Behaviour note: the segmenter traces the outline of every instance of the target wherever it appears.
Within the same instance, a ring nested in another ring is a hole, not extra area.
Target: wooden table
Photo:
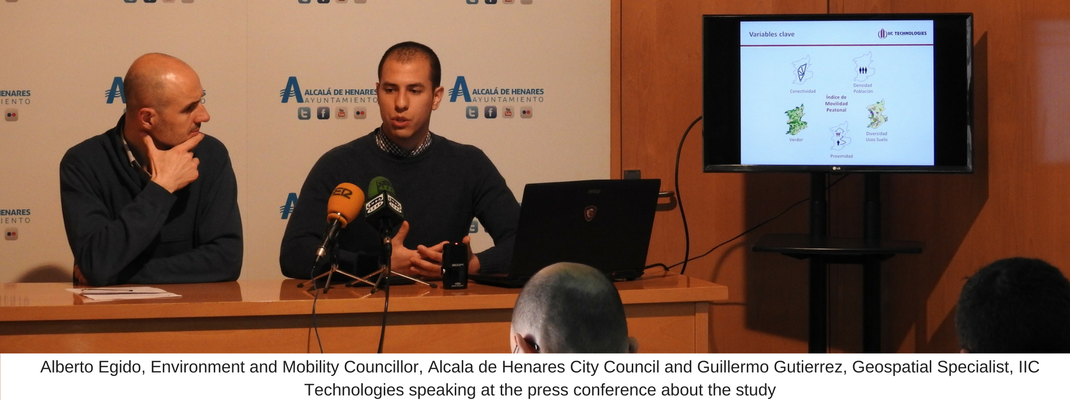
[[[0,283],[0,353],[61,353],[84,352],[121,353],[272,353],[319,352],[317,334],[325,352],[376,352],[383,318],[384,292],[370,293],[370,288],[352,288],[336,285],[314,303],[317,329],[313,330],[313,293],[297,287],[299,280],[283,279],[201,284],[153,285],[182,296],[174,299],[91,302],[66,290],[73,286],[61,283]],[[399,353],[491,353],[508,351],[508,335],[512,308],[520,290],[470,284],[467,290],[432,289],[421,285],[392,286],[383,352]],[[617,283],[628,319],[629,333],[638,339],[641,352],[709,352],[710,302],[727,299],[728,293],[725,286],[671,273],[654,273],[635,281]]]

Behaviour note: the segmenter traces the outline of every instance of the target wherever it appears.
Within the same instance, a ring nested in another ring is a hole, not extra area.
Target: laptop
[[[633,280],[643,275],[660,186],[660,179],[629,179],[625,180],[592,180],[527,184],[524,190],[512,259],[506,275],[469,275],[472,281],[486,285],[517,288],[523,286],[531,276],[546,266],[559,262],[573,262],[589,265],[602,271],[612,280]]]

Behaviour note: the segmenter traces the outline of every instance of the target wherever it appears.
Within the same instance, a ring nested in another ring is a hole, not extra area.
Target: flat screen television
[[[703,134],[704,172],[789,171],[833,172],[972,172],[972,14],[935,14],[707,15],[703,17]]]

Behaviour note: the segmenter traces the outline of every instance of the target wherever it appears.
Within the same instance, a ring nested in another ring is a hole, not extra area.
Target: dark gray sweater
[[[495,246],[477,255],[481,265],[481,273],[504,272],[511,258],[520,206],[504,179],[486,155],[476,147],[457,143],[440,136],[434,136],[431,146],[417,156],[399,159],[377,147],[374,131],[367,135],[337,147],[324,154],[311,169],[301,189],[298,202],[289,219],[281,245],[280,262],[283,274],[287,277],[309,279],[316,250],[322,243],[326,223],[328,198],[338,184],[348,182],[357,186],[367,195],[370,181],[378,175],[389,179],[404,209],[405,220],[410,223],[410,231],[404,243],[405,247],[415,249],[417,245],[433,246],[443,241],[459,241],[468,234],[473,218],[477,218],[494,240]],[[339,258],[342,269],[369,272],[376,267],[381,245],[380,234],[367,221],[363,212],[338,235]]]
[[[76,272],[80,270],[89,285],[97,286],[130,283],[154,284],[231,281],[239,277],[242,265],[243,247],[241,220],[237,203],[236,181],[227,150],[219,140],[206,135],[193,152],[200,162],[198,179],[173,194],[150,180],[148,176],[130,164],[120,134],[124,116],[113,129],[88,139],[68,150],[60,164],[61,201],[66,234],[74,256]]]

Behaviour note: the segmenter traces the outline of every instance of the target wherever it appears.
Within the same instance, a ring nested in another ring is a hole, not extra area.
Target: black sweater
[[[241,221],[237,201],[236,181],[227,150],[219,140],[206,135],[194,150],[194,154],[200,161],[197,180],[172,194],[149,179],[148,175],[131,165],[120,136],[125,116],[115,128],[86,140],[68,150],[60,164],[60,180],[63,217],[68,240],[75,258],[75,270],[81,272],[89,285],[97,286],[130,283],[152,284],[230,281],[239,278],[242,264],[243,246]]]
[[[444,241],[459,241],[469,233],[473,217],[477,218],[494,240],[495,246],[478,254],[482,273],[504,272],[510,260],[519,212],[519,205],[504,179],[486,155],[478,148],[453,142],[441,136],[434,136],[431,146],[417,156],[399,159],[378,148],[374,132],[333,149],[324,154],[311,169],[301,189],[298,202],[289,219],[281,245],[280,262],[283,274],[292,278],[309,278],[317,249],[322,243],[326,223],[328,198],[338,184],[348,182],[356,185],[367,195],[371,179],[380,176],[390,179],[399,201],[403,204],[405,220],[410,223],[410,231],[404,243],[405,247],[415,249],[417,245],[433,246]],[[338,235],[339,259],[342,268],[362,273],[376,268],[381,243],[380,234],[367,221],[362,213]]]

